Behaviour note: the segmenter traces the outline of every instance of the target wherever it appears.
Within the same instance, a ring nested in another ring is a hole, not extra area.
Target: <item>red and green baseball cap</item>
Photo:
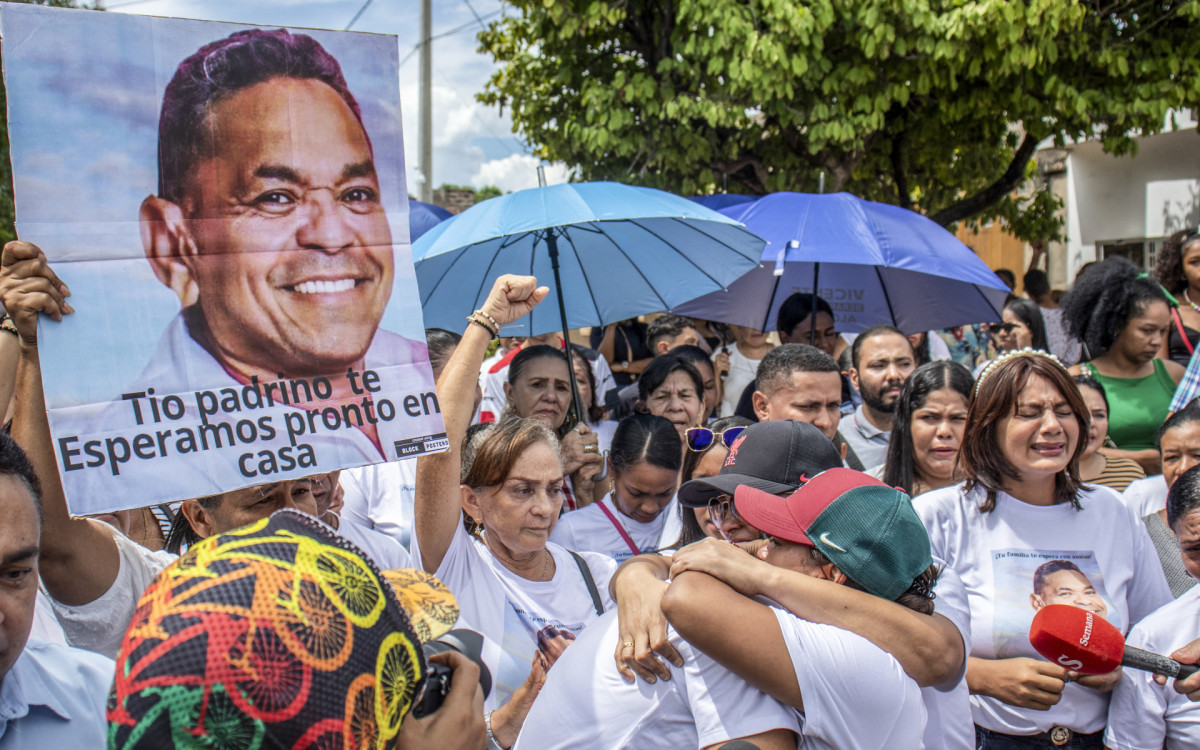
[[[870,593],[893,601],[910,588],[914,580],[933,563],[928,535],[907,494],[860,472],[844,468],[833,468],[818,474],[785,499],[748,486],[738,486],[734,497],[736,512],[750,525],[771,536],[816,548],[850,578]]]

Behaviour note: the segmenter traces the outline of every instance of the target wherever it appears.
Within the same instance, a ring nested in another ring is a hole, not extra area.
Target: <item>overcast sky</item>
[[[506,191],[536,186],[538,161],[513,133],[509,117],[474,100],[496,66],[488,55],[478,52],[476,36],[482,25],[498,17],[506,6],[501,0],[433,0],[433,96],[434,187],[444,184],[496,185]],[[401,59],[400,84],[409,192],[417,196],[417,152],[419,56],[415,48],[419,40],[419,0],[372,0],[355,20],[365,0],[110,0],[105,4],[109,11],[254,24],[342,30],[354,20],[352,30],[396,35]],[[566,170],[556,166],[547,168],[547,179],[551,183],[565,180]]]

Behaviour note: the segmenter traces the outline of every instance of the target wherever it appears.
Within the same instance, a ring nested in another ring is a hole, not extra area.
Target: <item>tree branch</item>
[[[1036,150],[1038,139],[1026,132],[1022,142],[1016,150],[1008,167],[1001,177],[975,194],[958,201],[932,214],[928,217],[942,227],[973,216],[998,201],[1022,183],[1024,179],[1026,165]]]

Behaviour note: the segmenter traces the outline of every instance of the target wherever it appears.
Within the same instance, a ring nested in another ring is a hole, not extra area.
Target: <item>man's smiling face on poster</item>
[[[179,294],[184,306],[196,304],[202,315],[204,343],[222,360],[243,372],[259,368],[292,376],[323,374],[346,368],[361,359],[370,344],[389,299],[394,274],[391,238],[367,134],[342,96],[324,82],[310,78],[274,77],[221,97],[211,105],[203,131],[210,154],[192,163],[176,201],[157,200],[166,219],[178,219],[169,247],[169,273],[163,274],[164,252],[146,245],[160,278]]]

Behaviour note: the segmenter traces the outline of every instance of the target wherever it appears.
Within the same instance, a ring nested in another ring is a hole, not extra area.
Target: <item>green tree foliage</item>
[[[15,208],[7,123],[7,105],[6,92],[0,80],[0,245],[16,239],[15,226]],[[63,7],[86,8],[96,10],[103,10],[101,3],[82,3],[75,0],[0,0],[0,2],[15,2],[53,7]]]
[[[456,185],[448,183],[444,183],[436,189],[441,190],[451,190],[471,192],[475,195],[475,201],[480,202],[487,199],[499,196],[504,194],[502,190],[498,187],[493,185],[488,185],[477,189],[472,186],[466,185]]]
[[[827,174],[826,188],[921,210],[943,225],[971,218],[1005,217],[1030,240],[1058,233],[1051,195],[1019,200],[1010,195],[1027,177],[1031,158],[1039,142],[1099,137],[1111,153],[1131,153],[1136,135],[1161,131],[1171,109],[1200,106],[1200,3],[1188,0],[524,0],[510,0],[519,13],[494,22],[478,38],[500,67],[478,98],[511,109],[515,129],[543,159],[565,162],[586,179],[611,179],[654,186],[688,195],[722,190],[755,194],[786,190],[816,192],[820,173]]]

